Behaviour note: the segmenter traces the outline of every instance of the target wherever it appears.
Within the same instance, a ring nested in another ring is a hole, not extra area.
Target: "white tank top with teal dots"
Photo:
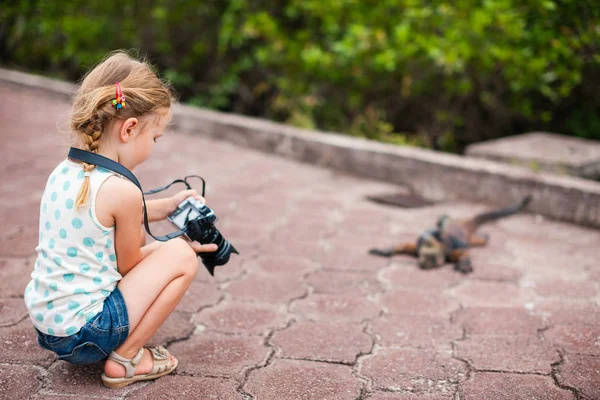
[[[114,244],[114,227],[106,228],[98,221],[95,211],[95,198],[100,187],[105,180],[115,174],[103,168],[95,168],[90,174],[90,190],[88,203],[78,208],[74,205],[84,178],[83,166],[67,159],[58,165],[49,177],[42,198],[40,207],[39,244],[36,248],[38,254],[30,281],[25,290],[25,301],[31,319],[35,327],[44,333],[56,336],[69,336],[78,332],[83,325],[103,309],[104,300],[110,295],[122,277],[117,270],[117,262]]]

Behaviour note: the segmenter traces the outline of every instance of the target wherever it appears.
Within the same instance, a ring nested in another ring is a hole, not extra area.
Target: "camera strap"
[[[101,155],[87,151],[71,147],[67,157],[69,158],[80,161],[110,170],[128,179],[138,187],[142,193],[144,221],[144,225],[146,230],[150,236],[159,241],[166,241],[180,236],[186,233],[186,229],[176,231],[163,236],[154,236],[150,231],[144,194],[153,194],[167,189],[175,183],[184,183],[188,189],[192,189],[187,180],[188,177],[198,177],[203,180],[202,195],[204,197],[205,185],[205,181],[201,177],[193,175],[182,179],[178,179],[166,186],[148,191],[144,192],[139,182],[133,173],[121,164],[114,161]]]

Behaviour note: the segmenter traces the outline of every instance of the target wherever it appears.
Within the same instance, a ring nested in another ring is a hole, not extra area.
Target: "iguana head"
[[[429,235],[424,238],[423,242],[419,249],[418,254],[418,263],[420,268],[425,269],[429,269],[439,267],[443,265],[445,261],[445,257],[444,250],[442,243],[433,236]]]

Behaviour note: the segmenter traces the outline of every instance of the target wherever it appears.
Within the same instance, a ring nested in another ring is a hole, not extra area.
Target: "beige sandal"
[[[109,356],[110,359],[122,365],[126,370],[126,377],[112,378],[102,374],[102,380],[105,386],[115,389],[121,388],[137,381],[151,380],[169,374],[175,370],[179,362],[175,357],[173,364],[170,359],[170,354],[163,346],[158,346],[151,348],[147,348],[150,352],[153,358],[153,369],[147,374],[134,375],[137,364],[141,361],[144,351],[142,347],[132,359],[127,359],[119,355],[113,351]]]

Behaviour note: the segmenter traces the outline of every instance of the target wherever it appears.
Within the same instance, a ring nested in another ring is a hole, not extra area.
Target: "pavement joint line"
[[[252,366],[244,369],[242,373],[242,377],[236,390],[243,395],[251,399],[255,398],[249,393],[245,391],[244,387],[248,381],[252,372],[256,370],[265,368],[269,366],[275,357],[276,350],[274,346],[271,346],[269,342],[270,338],[274,332],[278,329],[274,328],[268,333],[263,340],[263,346],[268,348],[267,355],[263,361],[257,365]]]

